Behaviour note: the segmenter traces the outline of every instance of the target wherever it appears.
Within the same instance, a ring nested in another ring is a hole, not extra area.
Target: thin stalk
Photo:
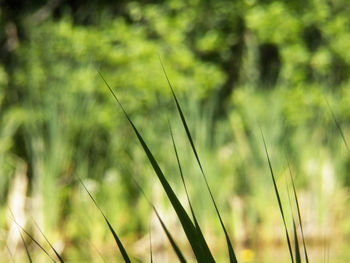
[[[206,257],[206,255],[210,253],[203,253],[202,248],[205,247],[201,244],[202,240],[197,239],[197,230],[194,225],[181,203],[177,197],[169,183],[165,177],[163,172],[148,146],[141,135],[129,116],[113,90],[109,85],[100,72],[99,74],[114,98],[120,107],[124,115],[131,126],[145,153],[166,194],[174,209],[179,219],[188,240],[191,246],[196,258],[200,262],[215,262],[213,258]]]
[[[51,248],[54,252],[58,258],[61,263],[64,263],[64,261],[60,255],[50,242],[44,234],[36,222],[33,219],[34,224],[35,224],[39,231],[42,235]]]
[[[105,215],[102,210],[98,205],[96,201],[83,182],[79,176],[77,176],[80,183],[88,194],[95,205],[102,215],[104,219],[107,224],[109,229],[112,234],[121,253],[123,258],[126,263],[131,263],[131,261],[126,250],[123,245],[120,239],[111,225],[109,221]]]
[[[288,163],[289,172],[292,184],[294,197],[297,209],[298,218],[300,229],[301,229],[302,239],[304,251],[305,262],[308,263],[309,263],[309,260],[306,245],[304,233],[302,221],[301,216],[300,208],[298,199],[297,195],[294,181],[292,173],[289,162]]]
[[[189,141],[193,152],[195,156],[196,160],[201,172],[203,178],[205,182],[206,187],[208,191],[213,204],[221,226],[225,235],[228,250],[230,261],[230,263],[237,263],[237,261],[235,253],[230,239],[227,231],[220,214],[216,203],[204,171],[201,163],[195,146],[189,129],[182,110],[169,79],[164,67],[164,66],[160,57],[159,56],[160,63],[167,81],[168,85],[170,89],[177,108],[179,114],[183,125],[186,132],[187,137]]]
[[[292,250],[291,243],[287,227],[284,214],[280,197],[277,185],[275,179],[273,170],[269,155],[266,144],[264,136],[262,131],[260,127],[260,130],[263,142],[266,155],[270,171],[271,176],[273,183],[275,192],[279,207],[280,211],[283,221],[285,232],[286,237],[289,251],[292,263],[294,263],[294,259]]]

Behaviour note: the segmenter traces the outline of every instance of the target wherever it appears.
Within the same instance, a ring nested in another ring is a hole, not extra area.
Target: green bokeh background
[[[350,4],[345,0],[284,1],[242,0],[91,1],[19,1],[1,1],[0,20],[0,256],[11,262],[5,245],[21,263],[25,252],[19,237],[12,233],[9,206],[22,217],[22,221],[38,240],[42,238],[31,222],[33,218],[69,262],[118,262],[119,253],[101,216],[77,181],[76,176],[81,177],[124,241],[135,261],[149,261],[148,241],[150,223],[154,240],[154,253],[159,262],[173,262],[175,258],[149,206],[136,187],[131,177],[136,179],[159,210],[190,259],[187,243],[174,214],[131,128],[99,76],[99,70],[112,87],[151,148],[181,200],[186,203],[173,152],[167,121],[173,126],[191,197],[209,243],[219,261],[226,262],[224,237],[179,119],[159,61],[160,56],[182,105],[216,200],[238,252],[239,262],[270,262],[276,258],[288,263],[288,254],[281,220],[264,152],[259,125],[265,134],[289,223],[291,218],[286,184],[290,186],[288,167],[290,161],[300,199],[307,240],[313,262],[322,262],[327,253],[333,262],[345,262],[350,255],[346,254],[350,235],[349,202],[350,169],[349,152],[335,123],[336,118],[346,139],[350,136]],[[28,240],[36,262],[46,262],[47,258]]]

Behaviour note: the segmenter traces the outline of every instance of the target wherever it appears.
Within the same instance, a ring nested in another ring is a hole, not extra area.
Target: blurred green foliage
[[[152,198],[169,214],[167,206],[144,156],[123,116],[108,92],[97,72],[101,72],[118,94],[122,102],[169,174],[170,180],[181,193],[171,146],[167,124],[167,116],[177,132],[177,140],[189,181],[201,180],[176,117],[167,84],[161,69],[158,56],[164,61],[170,78],[184,106],[211,183],[224,214],[236,239],[247,243],[273,238],[274,233],[269,231],[279,218],[267,169],[259,132],[259,124],[268,137],[268,145],[279,175],[286,176],[286,158],[291,161],[299,189],[306,195],[310,192],[313,211],[308,218],[318,220],[316,231],[339,218],[338,233],[345,237],[350,231],[347,213],[335,207],[347,206],[347,192],[350,184],[348,155],[325,98],[327,98],[347,137],[349,133],[350,109],[350,30],[349,5],[346,0],[316,1],[290,1],[246,0],[234,1],[168,0],[164,1],[43,1],[2,1],[0,17],[0,191],[1,215],[6,215],[12,182],[19,162],[24,161],[27,166],[29,214],[38,219],[49,233],[69,245],[63,251],[69,255],[76,255],[74,248],[91,237],[101,247],[109,232],[100,222],[101,218],[85,216],[97,214],[89,199],[79,189],[75,175],[81,176],[123,236],[131,243],[147,233],[149,208],[130,178],[134,176],[141,183]],[[203,184],[189,185],[196,208],[205,226],[219,234],[213,211],[207,208],[208,197],[203,196]],[[6,228],[6,219],[1,219],[0,228]],[[259,235],[253,236],[254,229],[259,229]]]

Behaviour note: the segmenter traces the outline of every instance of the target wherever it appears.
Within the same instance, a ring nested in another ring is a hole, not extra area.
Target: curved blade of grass
[[[142,188],[139,184],[135,179],[134,177],[131,177],[137,187],[149,204],[153,209],[167,237],[177,256],[181,263],[186,263],[186,259],[184,257],[182,253],[172,236],[170,232],[164,223],[164,222],[161,218],[156,208],[153,204],[149,199],[145,193]]]
[[[301,217],[301,215],[298,198],[296,192],[294,181],[292,174],[292,172],[288,161],[288,164],[289,172],[292,184],[294,197],[297,209],[298,219],[301,231],[302,237],[303,246],[304,250],[305,262],[308,263],[309,263],[308,254],[307,252],[305,240],[303,228]]]
[[[40,228],[37,223],[33,220],[34,223],[44,238],[54,252],[58,258],[61,263],[64,263],[64,261],[60,255],[57,251],[49,241]]]
[[[175,142],[171,126],[169,121],[168,120],[168,125],[172,141],[173,147],[175,154],[181,178],[182,183],[184,187],[187,199],[190,209],[197,231],[198,239],[201,240],[201,246],[204,246],[203,251],[203,252],[208,254],[206,255],[209,259],[211,257],[213,261],[214,259],[211,253],[208,253],[210,250],[209,248],[199,225],[192,206],[189,196],[186,184],[183,173],[182,168],[178,154],[177,148]]]
[[[113,228],[103,212],[101,208],[100,208],[95,200],[85,185],[82,181],[80,177],[78,177],[79,182],[80,182],[85,190],[88,194],[95,205],[102,215],[106,222],[110,231],[112,234],[121,253],[123,258],[126,263],[131,263],[131,261],[121,241]]]
[[[152,153],[132,121],[117,97],[115,93],[106,81],[100,72],[99,73],[104,82],[122,110],[124,114],[136,135],[150,163],[171,203],[178,217],[193,251],[198,262],[214,262],[204,256],[206,255],[202,253],[202,250],[197,238],[197,231],[190,218],[178,199],[176,195],[168,182],[165,177],[162,171]]]
[[[41,246],[39,242],[35,240],[33,236],[26,231],[22,226],[18,224],[16,220],[13,218],[9,218],[28,236],[44,253],[55,263],[56,263],[55,259],[53,259],[49,253]]]
[[[19,233],[23,244],[25,248],[26,252],[26,254],[30,263],[32,263],[32,259],[30,254],[29,251],[29,250],[22,234],[21,231],[18,230]],[[15,217],[14,214],[9,206],[9,210],[14,220]],[[10,250],[9,251],[10,253]],[[12,257],[12,254],[11,255]]]
[[[178,258],[181,263],[185,263],[187,262],[184,257],[181,251],[175,242],[172,236],[168,230],[160,216],[157,211],[158,210],[154,210],[158,219],[160,222],[162,227],[166,234],[166,235]]]
[[[334,112],[328,101],[326,97],[325,98],[326,102],[330,112],[331,112],[332,117],[339,132],[345,145],[348,152],[350,152],[348,144],[342,129],[340,124],[336,117]]]
[[[290,238],[288,232],[287,226],[285,220],[285,218],[280,197],[275,179],[274,174],[272,167],[272,166],[268,152],[264,136],[262,130],[260,129],[261,134],[263,142],[266,155],[273,183],[275,192],[277,199],[280,211],[282,217],[285,230],[285,234],[287,239],[288,247],[292,263],[294,263],[294,259],[291,245]]]
[[[22,242],[24,245],[26,252],[26,254],[30,263],[31,263],[33,262],[28,248],[23,236],[21,232],[19,232]]]
[[[222,219],[217,206],[213,195],[205,174],[203,169],[196,149],[190,132],[186,121],[180,105],[176,96],[173,88],[168,77],[163,64],[159,56],[160,63],[162,67],[163,71],[168,83],[179,114],[183,125],[186,132],[187,137],[190,143],[191,147],[196,159],[205,182],[207,189],[209,193],[216,212],[225,235],[227,245],[230,261],[232,263],[237,263],[237,260],[228,234],[225,226]]]
[[[301,263],[301,258],[298,235],[297,232],[294,218],[294,214],[292,205],[291,201],[289,188],[287,184],[288,201],[289,201],[290,208],[292,215],[293,230],[294,238],[294,243],[295,257],[296,263]]]
[[[196,217],[193,210],[191,202],[189,196],[186,184],[183,173],[181,164],[179,158],[177,149],[174,138],[171,126],[169,120],[168,121],[168,125],[170,133],[173,146],[174,151],[176,158],[182,183],[184,187],[186,196],[187,198],[188,203],[190,207],[191,213],[194,221],[196,221]]]
[[[295,251],[295,255],[296,263],[301,263],[300,249],[299,246],[298,237],[295,224],[294,217],[293,219],[293,225],[294,239]]]

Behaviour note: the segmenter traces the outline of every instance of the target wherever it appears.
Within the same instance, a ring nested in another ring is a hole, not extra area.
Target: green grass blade
[[[107,218],[106,218],[104,214],[103,216],[114,238],[119,248],[125,262],[130,263],[131,263],[131,261],[123,245],[113,228]]]
[[[296,263],[301,263],[301,255],[300,251],[299,240],[295,223],[294,217],[294,213],[290,196],[290,193],[288,185],[287,184],[287,189],[288,199],[290,207],[290,208],[292,215],[293,231],[294,239],[294,243],[295,259]]]
[[[113,236],[120,251],[125,262],[127,263],[131,263],[131,261],[129,257],[127,252],[118,236],[108,220],[103,212],[91,194],[88,190],[85,185],[80,178],[81,177],[78,177],[79,181],[82,185],[85,190],[88,194],[93,202],[100,212],[105,220],[105,221],[107,224],[109,229]]]
[[[296,192],[296,190],[292,173],[289,163],[288,164],[289,172],[292,184],[294,197],[297,209],[298,219],[301,231],[302,237],[303,246],[304,250],[305,262],[308,263],[309,263],[309,260],[306,246],[304,234],[302,222],[301,215],[298,198]]]
[[[350,152],[350,150],[346,139],[340,124],[337,118],[336,117],[334,112],[327,99],[328,98],[325,98],[328,108],[331,114],[335,124],[340,134],[345,145],[348,152]]]
[[[280,197],[275,179],[274,174],[272,167],[272,166],[268,152],[264,136],[262,130],[260,129],[261,134],[263,142],[266,155],[273,183],[275,192],[277,199],[280,211],[282,217],[285,230],[286,240],[287,238],[288,247],[291,259],[293,263],[294,263],[294,259],[291,245],[290,238],[288,232],[287,226],[285,220],[285,218]]]
[[[55,259],[53,259],[49,253],[41,246],[39,242],[35,240],[33,236],[26,231],[22,226],[18,224],[16,220],[13,218],[10,219],[23,231],[21,232],[23,232],[40,248],[52,261],[56,263]]]
[[[298,237],[296,228],[294,218],[293,219],[293,230],[294,234],[295,256],[296,263],[301,263],[300,249],[299,246]]]
[[[182,168],[178,154],[178,153],[174,138],[171,126],[168,120],[168,125],[171,137],[173,147],[176,158],[182,183],[184,187],[186,196],[187,198],[188,203],[190,207],[191,213],[194,221],[196,220],[196,216],[195,216],[191,202],[189,196],[186,184],[183,173]]]
[[[166,179],[162,171],[152,153],[137,129],[117,97],[115,93],[103,77],[99,71],[101,77],[111,93],[121,108],[124,114],[136,135],[151,165],[160,182],[178,217],[193,251],[198,262],[214,262],[208,260],[202,252],[200,244],[199,245],[196,232],[197,231],[190,218],[181,204],[170,185]]]
[[[34,224],[35,224],[39,231],[42,235],[51,248],[54,252],[58,258],[61,263],[64,263],[64,261],[60,255],[57,251],[49,241],[40,228],[37,223],[33,220]]]
[[[207,253],[206,257],[214,259],[211,253],[200,227],[198,223],[198,221],[196,217],[190,200],[187,188],[182,169],[181,163],[179,158],[177,149],[172,130],[171,126],[169,121],[168,120],[168,124],[174,150],[178,166],[181,179],[182,183],[184,187],[187,199],[190,209],[197,231],[197,236],[200,241],[201,241],[201,245],[204,253]]]
[[[21,239],[26,251],[26,254],[30,263],[32,263],[33,262],[31,256],[27,245],[21,232],[20,230],[19,232]],[[15,217],[10,207],[9,210],[14,220]],[[9,252],[11,251],[8,248]],[[14,261],[13,258],[12,260]],[[12,257],[12,254],[11,255]]]
[[[166,226],[164,222],[161,218],[156,208],[153,204],[149,199],[145,193],[142,188],[139,184],[135,179],[134,177],[131,178],[134,180],[135,184],[138,188],[151,207],[152,207],[166,235],[170,243],[180,262],[183,263],[187,262],[181,251],[175,241],[170,232]],[[151,259],[152,257],[152,250],[151,252]]]
[[[33,262],[31,256],[27,245],[21,232],[19,232],[22,242],[25,248],[27,257],[30,263],[31,263]]]
[[[160,222],[162,227],[166,234],[166,235],[178,258],[181,263],[185,263],[187,262],[184,257],[181,251],[175,242],[172,236],[165,225],[163,221],[159,215],[157,211],[158,210],[154,210],[158,219]]]
[[[196,159],[205,182],[207,189],[209,193],[216,212],[225,235],[227,245],[230,261],[232,263],[237,263],[237,260],[228,234],[225,226],[222,219],[217,206],[213,195],[208,182],[201,163],[196,149],[190,132],[186,121],[183,112],[170,82],[162,62],[160,58],[159,57],[163,71],[168,83],[179,114],[183,125],[186,132],[187,137],[190,143],[191,147]]]

